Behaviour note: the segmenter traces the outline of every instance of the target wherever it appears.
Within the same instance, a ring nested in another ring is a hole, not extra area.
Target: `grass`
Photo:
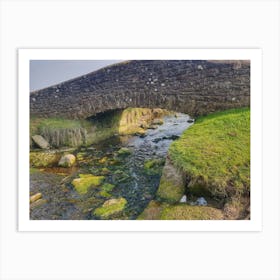
[[[82,127],[82,122],[77,120],[73,120],[60,118],[30,118],[30,129],[31,135],[41,132],[39,131],[44,128],[59,129],[79,128]]]
[[[250,191],[250,108],[229,110],[198,118],[194,125],[184,132],[182,136],[170,146],[169,153],[171,159],[174,164],[185,172],[190,180],[189,186],[191,191],[196,191],[200,189],[214,196],[225,197],[238,194],[242,195]]]

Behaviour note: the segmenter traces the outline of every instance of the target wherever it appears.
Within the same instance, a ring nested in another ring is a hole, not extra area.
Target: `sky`
[[[108,65],[120,62],[122,60],[30,60],[30,91],[32,91],[40,89],[57,84],[58,83],[83,75],[101,68]]]

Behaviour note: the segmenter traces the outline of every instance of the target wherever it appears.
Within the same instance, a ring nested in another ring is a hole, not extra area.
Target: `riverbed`
[[[123,136],[117,135],[97,144],[86,147],[81,147],[72,153],[78,158],[78,166],[69,169],[65,168],[48,168],[32,171],[30,177],[30,195],[41,192],[45,203],[30,210],[30,219],[56,220],[98,219],[100,218],[94,215],[94,210],[102,205],[106,200],[114,198],[125,198],[127,202],[125,209],[119,214],[118,219],[136,219],[143,211],[149,202],[154,199],[160,181],[161,173],[170,144],[180,136],[192,123],[188,115],[179,113],[173,113],[163,118],[163,124],[154,125],[147,129],[145,135]],[[81,174],[91,174],[99,176],[104,176],[104,182],[109,190],[102,191],[98,188],[92,188],[85,194],[79,194],[75,189],[71,183],[73,179],[78,177]]]

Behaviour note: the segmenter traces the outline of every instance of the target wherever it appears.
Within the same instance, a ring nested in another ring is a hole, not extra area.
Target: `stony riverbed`
[[[81,147],[73,152],[77,159],[78,165],[72,168],[52,168],[32,169],[30,177],[30,195],[41,193],[44,201],[41,205],[31,208],[30,215],[30,219],[42,219],[46,220],[61,219],[111,219],[136,219],[143,211],[150,201],[154,199],[159,184],[161,173],[170,143],[176,139],[192,124],[188,115],[175,113],[164,117],[163,122],[154,125],[147,129],[145,134],[136,136],[122,136],[116,135],[97,144],[86,147]],[[74,186],[73,182],[77,182],[85,177],[90,175],[98,177],[102,182],[96,187],[89,188],[87,192],[79,193]],[[112,208],[118,201],[123,207],[122,211],[118,211],[117,215],[100,216],[98,211],[105,202]]]

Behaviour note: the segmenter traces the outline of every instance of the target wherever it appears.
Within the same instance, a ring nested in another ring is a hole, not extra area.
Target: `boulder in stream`
[[[165,201],[169,203],[175,203],[179,202],[182,197],[185,193],[186,180],[186,176],[183,171],[182,171],[174,166],[168,156],[166,159],[165,165],[163,169],[159,187],[157,193],[157,197],[161,200]]]
[[[40,135],[34,135],[33,134],[32,139],[37,146],[42,149],[48,149],[50,148],[50,144]]]
[[[76,160],[75,156],[72,154],[65,154],[67,155],[63,155],[59,161],[58,165],[62,167],[71,167],[75,164]]]
[[[123,211],[127,203],[126,199],[124,198],[112,198],[114,199],[110,199],[104,202],[102,206],[96,209],[95,210],[93,214],[103,219],[109,218]]]

